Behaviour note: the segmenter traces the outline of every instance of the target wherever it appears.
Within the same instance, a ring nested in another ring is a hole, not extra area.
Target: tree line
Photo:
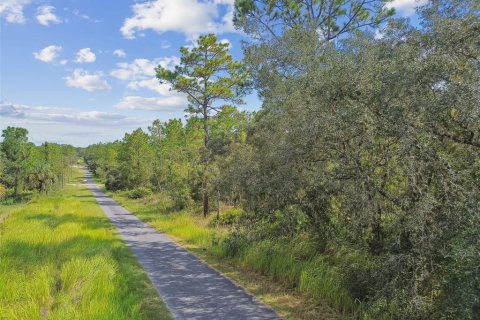
[[[63,186],[71,175],[71,166],[77,161],[77,156],[76,149],[72,146],[46,142],[39,146],[36,146],[32,143],[28,141],[28,130],[20,127],[9,127],[2,131],[2,136],[3,140],[0,144],[0,199],[6,198],[11,202],[21,200],[23,192],[34,191],[41,193],[46,193],[57,186]]]
[[[318,252],[342,270],[344,285],[351,296],[363,306],[365,318],[428,319],[476,319],[480,313],[480,254],[480,4],[473,0],[432,0],[418,10],[419,26],[413,26],[404,20],[392,18],[393,12],[383,0],[361,1],[236,0],[235,24],[252,38],[244,46],[244,61],[233,62],[225,47],[213,35],[201,36],[195,48],[182,48],[180,65],[173,71],[157,67],[157,78],[189,96],[189,116],[186,122],[176,119],[165,122],[155,121],[147,132],[139,129],[125,135],[123,141],[92,145],[85,150],[85,159],[91,170],[105,181],[107,189],[135,189],[137,195],[150,192],[168,193],[175,209],[203,206],[204,215],[209,213],[208,197],[217,197],[220,201],[243,209],[242,217],[231,231],[230,240],[240,246],[268,239],[308,239],[314,242]],[[234,106],[251,87],[258,92],[263,102],[262,109],[254,113],[241,112]]]

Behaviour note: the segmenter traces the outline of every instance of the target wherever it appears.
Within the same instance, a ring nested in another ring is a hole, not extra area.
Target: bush
[[[123,188],[124,187],[122,183],[120,171],[116,169],[112,169],[110,170],[109,170],[106,176],[105,188],[110,191],[115,191]]]
[[[138,187],[128,192],[127,196],[132,199],[137,199],[145,197],[151,195],[152,193],[151,189],[143,187]]]
[[[3,199],[0,203],[3,205],[11,205],[15,204],[15,199],[13,198],[7,198]]]
[[[192,200],[190,196],[190,192],[188,186],[189,185],[180,184],[176,184],[169,192],[170,196],[172,199],[174,203],[174,208],[178,210],[180,210],[188,207],[192,205]]]
[[[243,213],[243,210],[240,208],[231,208],[224,211],[220,212],[220,215],[218,219],[217,215],[212,215],[211,222],[210,220],[210,225],[215,226],[213,225],[232,226],[239,221],[240,217]]]
[[[234,233],[235,234],[230,234],[221,244],[222,249],[220,254],[224,257],[232,258],[235,257],[240,256],[248,246],[248,243],[246,238],[241,235]]]
[[[352,264],[345,266],[345,278],[346,276],[345,284],[351,295],[353,299],[360,301],[365,301],[374,294],[377,283],[373,270],[367,265],[360,263],[352,263]]]

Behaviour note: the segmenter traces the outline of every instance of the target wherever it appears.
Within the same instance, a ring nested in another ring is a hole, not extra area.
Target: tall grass
[[[48,196],[35,198],[26,205],[11,213],[0,225],[0,319],[171,319],[171,315],[156,293],[145,274],[124,244],[119,238],[114,229],[97,204],[88,189],[78,184],[81,178],[78,173],[75,180],[64,189]]]

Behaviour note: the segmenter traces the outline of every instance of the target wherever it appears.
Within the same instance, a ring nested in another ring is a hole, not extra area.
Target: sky
[[[121,139],[125,134],[139,127],[146,128],[156,119],[163,121],[174,118],[184,118],[184,110],[187,104],[185,96],[170,90],[155,79],[154,67],[160,65],[172,69],[179,61],[179,47],[193,45],[198,35],[215,32],[220,40],[229,42],[231,53],[235,59],[242,59],[241,41],[249,38],[233,27],[233,0],[151,0],[147,1],[121,0],[0,0],[0,131],[11,125],[28,128],[30,141],[39,144],[45,141],[70,144],[81,147],[98,142],[106,142]],[[388,5],[396,8],[398,16],[410,17],[415,14],[414,8],[427,0],[395,0]],[[246,98],[246,103],[242,108],[248,111],[259,110],[262,102],[253,94]]]

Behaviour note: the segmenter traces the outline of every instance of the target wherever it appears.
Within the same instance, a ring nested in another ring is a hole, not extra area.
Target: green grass
[[[130,199],[127,192],[111,192],[110,194],[115,200],[161,232],[165,232],[205,261],[226,274],[288,319],[328,319],[351,318],[358,310],[358,306],[349,295],[342,282],[342,275],[319,254],[312,252],[304,238],[296,241],[266,240],[255,243],[247,243],[241,240],[230,239],[226,240],[229,232],[227,228],[219,226],[212,226],[212,217],[206,219],[199,215],[186,211],[170,212],[165,203],[169,201],[160,195],[151,195],[141,199]]]
[[[0,224],[12,213],[19,210],[19,209],[24,207],[25,205],[25,203],[18,203],[14,204],[4,205],[0,204]]]
[[[15,209],[0,225],[0,319],[172,319],[171,315],[131,253],[118,236],[114,228],[105,216],[87,188],[79,184],[81,177],[79,173],[65,189],[44,197],[36,197],[27,204]],[[0,207],[5,212],[4,207]]]

